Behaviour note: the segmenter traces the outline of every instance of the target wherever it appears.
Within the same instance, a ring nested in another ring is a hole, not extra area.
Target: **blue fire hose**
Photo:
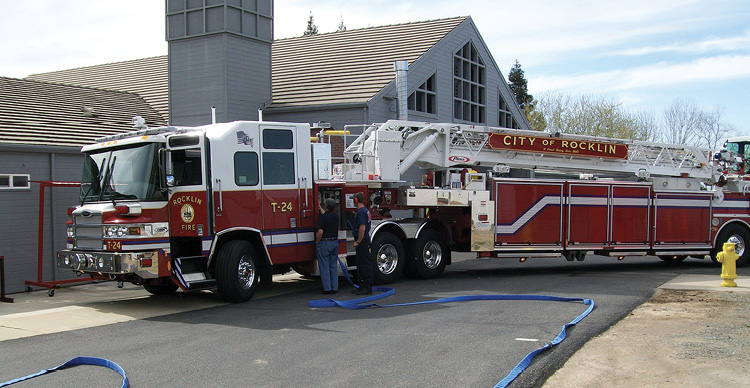
[[[115,371],[123,377],[122,385],[121,388],[129,388],[129,383],[124,370],[116,363],[106,359],[94,357],[79,356],[69,360],[66,362],[56,367],[44,370],[30,375],[0,383],[0,388],[31,379],[45,374],[80,365],[90,365],[106,367]]]
[[[562,342],[566,337],[566,329],[578,323],[591,313],[596,305],[592,299],[540,295],[472,295],[449,297],[425,301],[382,305],[372,302],[395,294],[395,289],[387,287],[373,287],[373,291],[382,293],[361,298],[343,301],[332,299],[326,299],[312,300],[308,302],[308,307],[319,308],[340,307],[350,309],[364,309],[372,307],[380,307],[378,308],[409,306],[424,304],[429,304],[474,301],[501,300],[547,301],[562,302],[581,302],[589,307],[581,314],[570,322],[564,325],[555,339],[530,353],[526,356],[499,382],[495,386],[495,388],[504,388],[509,384],[529,366],[533,358],[540,353]],[[347,280],[353,284],[343,263],[339,260],[340,265]]]
[[[425,301],[382,305],[372,302],[395,294],[395,289],[386,287],[373,287],[373,291],[381,293],[361,298],[343,301],[328,299],[313,300],[308,302],[309,307],[318,308],[340,307],[350,309],[363,309],[373,307],[383,308],[442,303],[488,300],[523,300],[569,302],[581,302],[589,307],[581,314],[570,322],[564,325],[555,339],[541,347],[531,352],[518,363],[501,381],[496,384],[494,388],[504,388],[509,384],[529,366],[533,358],[540,353],[562,342],[566,337],[567,328],[578,323],[592,312],[595,306],[593,299],[539,295],[473,295],[449,297]],[[123,377],[121,388],[129,388],[129,383],[123,368],[114,362],[101,358],[80,356],[72,359],[56,367],[44,370],[37,373],[0,383],[0,388],[31,379],[45,374],[80,365],[90,365],[106,367],[115,371]],[[353,284],[343,263],[339,261],[341,267],[347,280]]]

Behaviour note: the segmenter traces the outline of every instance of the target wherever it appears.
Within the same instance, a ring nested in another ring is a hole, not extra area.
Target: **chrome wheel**
[[[253,257],[249,254],[243,255],[239,261],[238,270],[238,278],[241,289],[247,290],[251,288],[254,282],[254,279],[256,275],[256,271],[253,262]]]
[[[398,251],[394,245],[390,244],[382,244],[379,249],[376,256],[377,265],[379,270],[382,274],[389,275],[393,273],[397,269],[398,265],[399,258]]]
[[[436,230],[427,229],[421,232],[417,239],[412,242],[410,252],[409,258],[407,262],[409,276],[422,279],[431,279],[439,277],[441,275],[450,259],[450,252],[441,234]]]
[[[429,269],[433,269],[437,268],[440,264],[443,256],[442,251],[442,247],[438,242],[434,241],[430,241],[426,244],[425,244],[422,250],[422,259],[425,266]]]
[[[735,223],[726,226],[717,237],[715,241],[716,243],[711,253],[711,259],[717,266],[721,266],[716,257],[718,253],[723,251],[723,247],[724,243],[735,243],[735,251],[739,256],[736,263],[737,268],[744,267],[750,260],[750,250],[747,249],[747,243],[750,242],[750,231],[743,226]]]
[[[743,255],[745,251],[745,242],[741,235],[734,234],[728,238],[726,242],[735,244],[735,251],[739,256],[743,256]]]

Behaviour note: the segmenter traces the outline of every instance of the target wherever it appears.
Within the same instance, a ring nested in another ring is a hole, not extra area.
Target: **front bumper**
[[[62,250],[57,253],[57,268],[90,273],[115,274],[134,274],[142,278],[147,279],[158,278],[159,266],[159,255],[157,251],[137,252],[106,252]]]

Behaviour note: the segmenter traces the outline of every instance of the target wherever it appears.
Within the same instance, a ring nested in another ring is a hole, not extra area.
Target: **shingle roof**
[[[98,65],[30,75],[26,79],[112,90],[132,92],[138,94],[161,114],[165,120],[169,118],[168,93],[168,55]]]
[[[366,102],[395,78],[393,63],[397,60],[407,60],[411,64],[468,17],[455,17],[444,19],[382,26],[277,40],[272,45],[272,75],[273,107],[360,102]],[[168,119],[168,58],[166,55],[141,59],[31,75],[28,79],[134,92],[140,95]]]
[[[0,144],[15,144],[63,146],[80,146],[94,142],[97,137],[132,130],[132,117],[137,114],[143,117],[149,126],[165,125],[166,123],[159,113],[136,94],[130,93],[4,77],[0,77]]]
[[[398,60],[407,60],[411,64],[468,17],[452,18],[375,27],[284,39],[274,41],[272,48],[272,59],[273,107],[296,105],[366,102],[396,77],[392,64]]]

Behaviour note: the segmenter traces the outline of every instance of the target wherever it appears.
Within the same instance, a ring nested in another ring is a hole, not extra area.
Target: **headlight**
[[[67,237],[74,237],[74,231],[73,227],[69,225],[69,226],[66,227]]]
[[[100,269],[104,267],[104,258],[100,257],[98,260],[98,266]]]
[[[103,237],[105,238],[122,237],[130,235],[137,236],[141,234],[141,226],[135,226],[113,225],[105,225],[102,230]]]

